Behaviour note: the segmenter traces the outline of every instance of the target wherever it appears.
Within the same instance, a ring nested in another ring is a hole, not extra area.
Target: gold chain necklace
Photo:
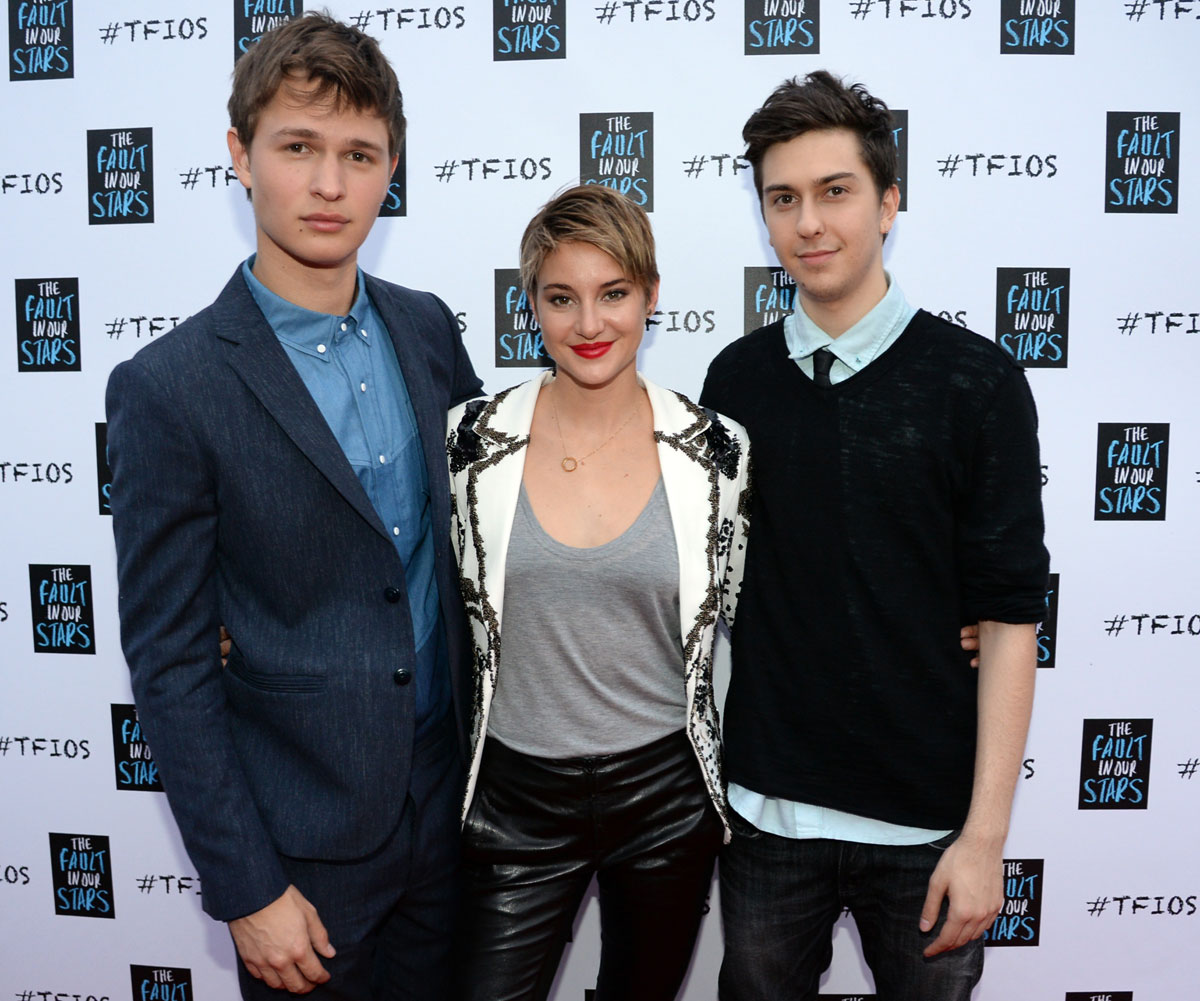
[[[639,408],[635,405],[631,413],[613,433],[598,446],[578,459],[568,454],[562,433],[554,393],[551,394],[552,411],[564,455],[560,463],[563,471],[569,473],[573,472],[588,458],[594,455],[612,441],[630,422],[637,413]]]

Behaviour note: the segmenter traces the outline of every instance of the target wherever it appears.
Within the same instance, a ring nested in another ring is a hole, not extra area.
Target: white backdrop
[[[523,223],[555,190],[588,174],[579,153],[610,128],[632,198],[652,200],[663,278],[660,322],[646,339],[641,366],[657,381],[695,395],[712,354],[743,333],[763,268],[774,264],[739,153],[742,122],[782,78],[823,66],[863,81],[897,110],[906,206],[885,254],[911,301],[996,337],[998,307],[1023,312],[998,332],[1026,359],[1041,415],[1048,541],[1058,582],[1048,604],[1037,704],[1006,854],[1011,863],[1009,916],[992,931],[980,999],[1197,999],[1198,819],[1200,596],[1197,579],[1200,448],[1194,398],[1200,372],[1197,230],[1200,0],[652,0],[462,3],[395,9],[364,1],[329,5],[376,35],[398,70],[410,119],[406,185],[389,200],[406,214],[380,220],[361,257],[367,271],[440,294],[459,315],[474,362],[491,391],[529,375],[494,361],[537,342],[496,319],[497,270],[514,268]],[[227,167],[225,103],[236,40],[253,33],[245,18],[290,12],[292,0],[9,1],[9,82],[0,84],[5,140],[0,162],[0,267],[15,306],[0,313],[0,582],[0,996],[21,998],[217,1000],[234,996],[234,957],[224,928],[201,914],[198,882],[178,838],[136,734],[113,719],[131,699],[118,637],[114,557],[96,443],[110,368],[213,298],[254,242],[250,208]],[[583,910],[554,997],[582,1001],[595,976],[598,928],[593,900]],[[872,996],[850,921],[841,921],[823,993],[838,998]],[[722,939],[715,914],[706,921],[684,997],[713,999]]]

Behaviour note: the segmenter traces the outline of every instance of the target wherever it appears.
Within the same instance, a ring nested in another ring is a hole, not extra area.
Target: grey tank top
[[[685,727],[687,711],[680,623],[678,555],[663,482],[660,478],[644,510],[623,534],[599,547],[579,548],[564,545],[547,534],[537,520],[522,484],[507,555],[500,663],[487,733],[518,752],[542,757],[559,758],[612,754],[637,748]]]

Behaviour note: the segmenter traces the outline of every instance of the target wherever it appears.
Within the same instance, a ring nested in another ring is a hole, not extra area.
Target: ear
[[[653,315],[656,309],[659,295],[660,285],[660,279],[656,279],[648,294],[646,308],[648,320]]]
[[[391,184],[399,159],[399,152],[391,156],[387,173],[383,181],[381,199],[381,211],[389,196]]]
[[[892,184],[885,192],[881,201],[880,231],[882,235],[886,235],[894,224],[900,201],[900,194],[898,185]]]
[[[248,148],[241,142],[236,129],[232,127],[227,130],[227,143],[235,172],[239,180],[246,189],[250,191],[251,185],[250,160]]]

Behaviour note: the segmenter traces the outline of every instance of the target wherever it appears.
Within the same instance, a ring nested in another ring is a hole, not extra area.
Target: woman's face
[[[628,277],[614,258],[590,243],[570,242],[559,245],[545,260],[538,274],[538,289],[533,306],[547,352],[557,365],[558,375],[588,388],[606,386],[620,377],[634,378],[637,351],[648,319],[657,302],[657,281],[649,298],[644,288]]]

